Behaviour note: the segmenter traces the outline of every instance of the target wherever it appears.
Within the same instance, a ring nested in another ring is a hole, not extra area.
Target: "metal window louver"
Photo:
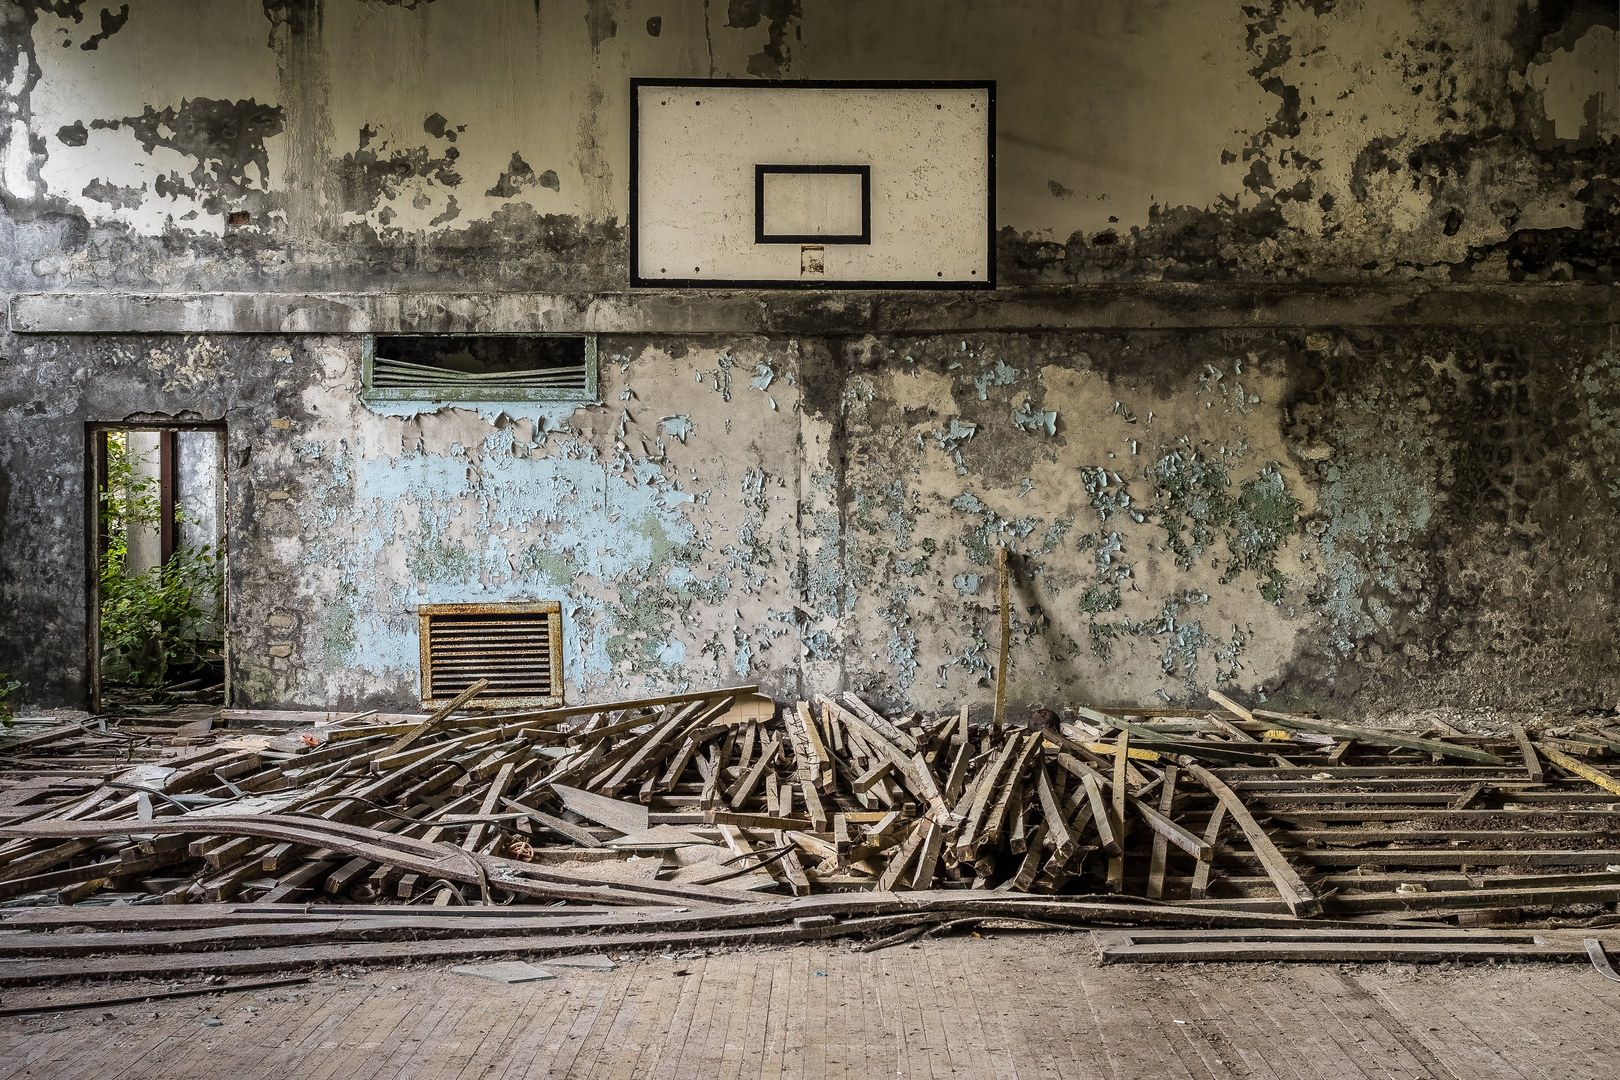
[[[363,356],[363,399],[370,401],[482,401],[523,400],[592,401],[598,393],[598,370],[595,335],[379,335],[368,339]]]

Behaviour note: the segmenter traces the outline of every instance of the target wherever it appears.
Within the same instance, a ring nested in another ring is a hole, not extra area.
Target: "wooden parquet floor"
[[[1324,965],[1098,965],[1085,935],[999,934],[989,938],[954,938],[862,955],[840,945],[629,959],[613,972],[563,971],[552,981],[509,986],[450,974],[442,964],[321,974],[304,987],[86,1011],[50,1012],[51,1003],[168,987],[134,982],[6,991],[4,1007],[41,1005],[35,1017],[0,1019],[0,1078],[153,1078],[157,1080],[519,1080],[523,1078],[753,1080],[757,1078],[1094,1078],[1156,1080],[1195,1078],[1467,1080],[1611,1080],[1620,1075],[1620,989],[1586,965],[1448,966]]]

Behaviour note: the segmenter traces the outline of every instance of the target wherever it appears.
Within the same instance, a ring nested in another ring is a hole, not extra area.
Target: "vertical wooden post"
[[[108,431],[102,430],[95,433],[94,450],[95,454],[94,475],[98,491],[95,532],[96,548],[96,573],[99,580],[99,569],[111,539],[108,529],[108,515],[110,494],[108,486],[108,462],[109,456]]]
[[[998,567],[1000,622],[1000,651],[996,674],[996,690],[993,721],[993,730],[998,735],[1002,732],[1005,722],[1005,701],[1010,639],[1009,573],[1007,549],[1003,546],[998,549]]]
[[[159,492],[160,500],[159,545],[160,565],[166,565],[176,548],[176,507],[178,496],[178,471],[177,432],[173,428],[159,432]]]

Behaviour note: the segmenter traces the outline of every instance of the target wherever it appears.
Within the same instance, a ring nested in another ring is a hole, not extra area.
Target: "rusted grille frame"
[[[492,693],[479,696],[473,703],[478,706],[547,708],[564,705],[563,686],[561,624],[561,601],[540,601],[525,603],[479,603],[418,605],[420,649],[420,691],[424,708],[434,708],[450,700],[447,696],[434,697],[433,676],[435,668],[432,627],[435,619],[465,615],[544,616],[550,656],[549,669],[551,695],[502,694],[492,686]],[[490,674],[496,673],[501,657],[491,657]],[[465,643],[458,642],[452,647],[459,653]],[[473,678],[486,673],[475,672]]]

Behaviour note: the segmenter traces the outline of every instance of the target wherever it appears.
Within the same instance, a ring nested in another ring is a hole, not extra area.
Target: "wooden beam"
[[[1220,779],[1198,764],[1184,759],[1183,764],[1199,782],[1214,794],[1248,838],[1251,847],[1276,886],[1283,901],[1296,916],[1307,917],[1321,914],[1321,901],[1313,894],[1235,793]]]
[[[1534,745],[1525,728],[1521,724],[1515,723],[1512,726],[1512,733],[1519,746],[1526,771],[1532,783],[1540,784],[1544,782],[1544,771]]]
[[[775,835],[778,846],[790,848],[779,861],[791,893],[795,896],[808,896],[811,890],[811,886],[797,852],[787,832],[778,830]]]
[[[1404,736],[1377,730],[1323,722],[1293,715],[1255,709],[1255,715],[1291,728],[1350,739],[1366,744],[1390,746],[1500,766],[1507,764],[1504,759],[1485,751],[1434,740]]]
[[[1168,855],[1169,838],[1163,833],[1155,831],[1146,894],[1149,899],[1161,899],[1163,895]],[[1177,775],[1177,766],[1170,765],[1165,768],[1163,785],[1160,794],[1160,810],[1168,820],[1173,808]]]
[[[1584,763],[1573,757],[1549,746],[1544,742],[1535,744],[1537,750],[1553,764],[1569,772],[1573,773],[1610,792],[1620,795],[1620,780],[1609,774]]]
[[[488,688],[490,681],[481,678],[473,683],[453,699],[440,708],[385,750],[381,756],[387,756],[399,753],[407,749],[422,737],[428,734],[441,722]]]
[[[1206,858],[1200,858],[1194,873],[1190,894],[1193,899],[1204,899],[1207,895],[1209,879],[1216,845],[1225,822],[1227,811],[1224,803],[1218,803],[1216,808],[1210,819],[1204,838],[1211,848],[1211,854]]]
[[[1041,806],[1043,817],[1047,825],[1047,835],[1052,838],[1055,855],[1066,863],[1078,848],[1078,841],[1068,827],[1067,815],[1057,801],[1049,773],[1043,763],[1038,763],[1036,770],[1036,796]]]
[[[943,844],[945,828],[938,823],[930,822],[930,826],[922,848],[917,857],[917,867],[911,879],[910,886],[913,891],[920,891],[932,889]]]
[[[1243,720],[1253,722],[1255,715],[1216,690],[1210,689],[1208,693],[1208,697]]]
[[[919,819],[912,826],[907,838],[897,854],[891,857],[878,881],[877,889],[881,891],[891,891],[909,881],[904,875],[907,868],[921,849],[927,837],[929,830],[938,826],[927,819]]]
[[[1008,555],[1007,549],[1003,546],[998,548],[999,630],[999,658],[996,673],[995,700],[993,715],[993,731],[999,735],[1004,728],[1007,669],[1010,653],[1010,601]]]
[[[752,794],[766,772],[772,765],[781,745],[781,735],[773,737],[752,767],[739,779],[727,793],[727,801],[733,811],[740,811],[742,806]]]

